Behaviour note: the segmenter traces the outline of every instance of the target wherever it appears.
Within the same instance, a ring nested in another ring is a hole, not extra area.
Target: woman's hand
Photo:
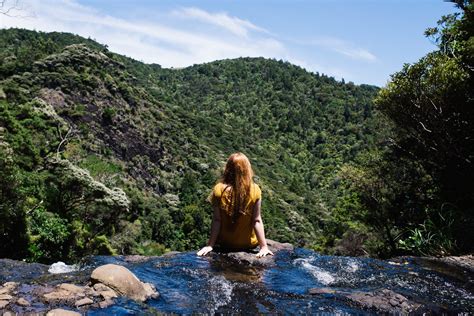
[[[200,250],[197,252],[198,257],[199,256],[204,256],[213,250],[213,247],[209,246],[206,246],[204,247]]]
[[[256,255],[256,257],[263,257],[267,255],[274,255],[272,251],[271,252],[267,246],[265,246],[260,249],[260,250]]]

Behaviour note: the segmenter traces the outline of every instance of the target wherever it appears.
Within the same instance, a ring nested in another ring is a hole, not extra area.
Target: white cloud
[[[328,49],[353,59],[367,61],[371,62],[377,60],[376,56],[367,50],[356,46],[349,42],[338,38],[330,37],[323,37],[315,39],[305,42],[300,42],[300,44],[306,44],[318,46]]]
[[[344,78],[345,79],[353,77],[353,74],[344,69],[337,67],[332,66],[319,63],[309,62],[295,58],[291,58],[290,62],[303,68],[311,72],[317,72],[321,74],[325,74],[331,76],[332,76],[336,79],[340,80]]]
[[[18,18],[20,18],[32,16],[29,12],[29,8],[23,3],[18,0],[1,0],[0,3],[0,17],[4,16],[8,16]]]
[[[162,18],[151,20],[142,20],[136,21],[131,18],[121,18],[103,13],[91,7],[82,5],[75,0],[25,0],[21,2],[29,9],[24,18],[9,17],[0,14],[0,28],[16,27],[48,32],[55,31],[69,32],[94,39],[103,44],[107,44],[110,50],[149,63],[156,63],[166,67],[183,67],[216,60],[241,57],[263,57],[287,60],[308,70],[323,73],[340,78],[349,78],[353,75],[331,62],[320,60],[316,63],[309,58],[298,57],[298,52],[292,44],[295,40],[286,40],[287,46],[275,35],[251,22],[223,13],[212,13],[196,8],[184,8],[162,13]],[[299,43],[320,46],[355,59],[373,61],[376,57],[366,50],[355,47],[349,43],[333,38],[324,38],[310,42]],[[176,26],[177,19],[188,20],[192,23],[180,23]]]
[[[248,21],[243,20],[220,13],[215,15],[196,8],[183,9],[179,12],[199,19],[203,22],[219,25],[230,31],[231,35],[217,32],[200,32],[195,28],[176,27],[151,21],[147,22],[128,20],[101,13],[93,8],[82,5],[73,0],[32,0],[23,2],[28,2],[35,17],[18,19],[12,17],[2,16],[0,22],[1,28],[16,27],[45,31],[61,31],[74,33],[86,37],[92,37],[101,43],[107,44],[112,51],[151,63],[157,63],[165,67],[183,67],[198,63],[209,62],[214,60],[247,56],[261,56],[271,58],[277,58],[287,55],[286,48],[281,42],[270,36],[262,29]],[[248,30],[259,31],[258,36],[254,36]],[[176,12],[167,13],[172,17]]]
[[[230,16],[226,13],[210,13],[195,7],[191,7],[187,8],[183,8],[179,10],[173,11],[173,16],[184,18],[197,20],[202,22],[219,26],[225,29],[238,36],[244,37],[248,36],[249,31],[255,31],[269,34],[268,31],[246,20],[243,20],[236,17]]]

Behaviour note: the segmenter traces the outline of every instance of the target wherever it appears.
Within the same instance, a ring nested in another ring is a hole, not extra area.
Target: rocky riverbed
[[[19,314],[47,312],[48,315],[67,315],[85,311],[90,308],[105,308],[114,304],[114,299],[121,296],[141,302],[145,301],[150,298],[156,298],[160,295],[152,284],[142,282],[129,270],[121,265],[107,264],[98,267],[93,270],[88,282],[84,285],[69,283],[62,283],[54,285],[55,281],[47,282],[41,281],[41,278],[33,279],[31,283],[9,281],[0,286],[0,309],[5,313]],[[6,261],[10,265],[14,265],[14,261]],[[19,264],[24,269],[28,269],[24,264]],[[57,308],[58,306],[70,308],[69,309]]]
[[[179,313],[312,313],[319,312],[342,313],[467,313],[474,311],[473,256],[445,258],[441,259],[429,258],[401,257],[386,261],[366,258],[323,256],[305,249],[295,249],[290,245],[269,241],[275,256],[258,259],[253,252],[214,253],[206,257],[198,257],[193,253],[172,253],[159,257],[128,256],[124,257],[89,257],[76,267],[66,266],[61,267],[27,263],[5,259],[0,259],[0,314],[8,315],[34,313],[53,315],[66,315],[70,313],[94,315],[108,314]]]

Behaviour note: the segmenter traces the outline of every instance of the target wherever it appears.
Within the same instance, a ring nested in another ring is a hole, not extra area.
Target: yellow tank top
[[[253,208],[255,204],[261,197],[261,191],[258,185],[254,183],[252,183],[249,200],[246,206],[244,214],[240,215],[234,225],[232,222],[232,214],[230,194],[230,189],[225,190],[227,185],[223,183],[217,183],[214,188],[210,199],[212,204],[219,207],[221,218],[221,226],[217,241],[218,244],[226,248],[243,249],[253,248],[258,245],[258,241],[256,237],[252,222]]]

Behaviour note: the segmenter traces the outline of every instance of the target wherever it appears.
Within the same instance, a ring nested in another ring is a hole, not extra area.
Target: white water
[[[300,265],[316,279],[321,283],[325,285],[328,285],[332,283],[336,280],[334,276],[332,275],[327,271],[319,267],[315,266],[311,264],[312,258],[310,257],[311,258],[306,258],[296,259],[293,263]]]
[[[214,315],[219,308],[219,307],[227,305],[231,302],[233,293],[234,285],[223,276],[219,275],[212,275],[207,271],[199,270],[195,270],[188,268],[183,268],[183,271],[187,274],[193,277],[197,282],[201,282],[201,284],[204,279],[206,283],[201,289],[201,292],[197,295],[201,296],[202,295],[204,299],[202,305],[208,308],[207,314]],[[187,299],[193,299],[191,296]]]
[[[345,268],[345,271],[352,273],[353,273],[359,270],[359,266],[355,260],[350,260]]]
[[[63,262],[59,261],[59,262],[54,263],[49,267],[48,272],[54,274],[67,273],[76,271],[79,269],[77,265],[67,265]]]
[[[212,309],[209,314],[214,314],[220,306],[224,306],[231,302],[231,299],[234,286],[227,280],[222,276],[215,276],[217,277],[212,277],[209,281],[210,290],[211,294],[209,298],[212,302]]]

